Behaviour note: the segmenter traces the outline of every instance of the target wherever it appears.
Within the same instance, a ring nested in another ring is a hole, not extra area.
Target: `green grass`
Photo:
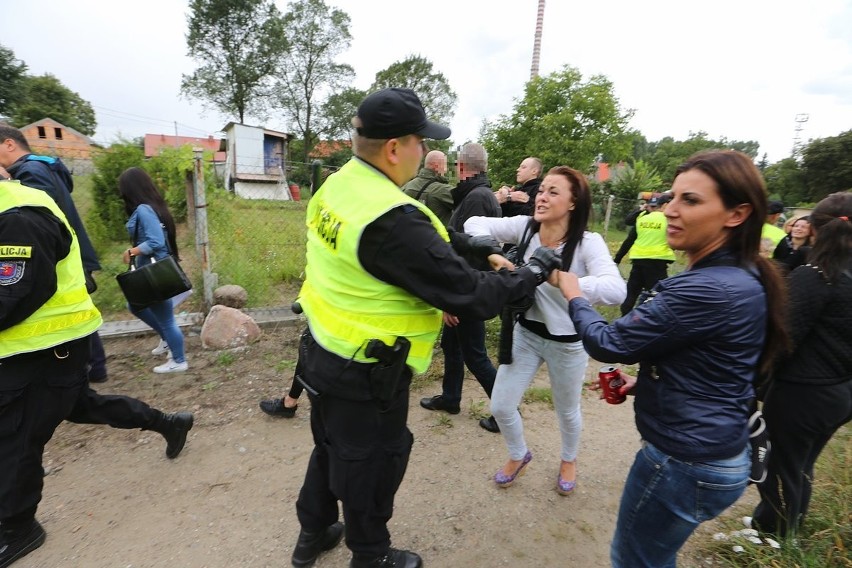
[[[236,358],[232,352],[223,351],[218,354],[216,362],[219,366],[229,366],[235,362]]]
[[[548,405],[552,408],[553,404],[552,390],[548,387],[530,387],[524,394],[523,399],[524,403],[544,403]]]
[[[207,197],[209,254],[208,267],[217,277],[217,285],[236,284],[247,290],[249,307],[290,305],[303,277],[305,258],[305,202],[250,200],[239,198],[222,190],[210,189]],[[128,268],[120,258],[129,245],[129,240],[95,242],[103,270],[95,274],[99,289],[92,297],[106,319],[128,319],[132,317],[127,309],[125,300],[114,277]],[[195,293],[179,308],[186,312],[201,311],[202,300],[201,261],[195,245],[195,235],[183,224],[178,226],[178,243],[181,253],[181,264],[194,283]],[[92,239],[98,235],[98,220],[93,214],[94,206],[91,176],[76,176],[73,198]]]
[[[298,285],[303,277],[305,262],[305,202],[285,202],[262,200],[245,200],[218,190],[208,197],[208,216],[211,269],[218,274],[218,285],[236,284],[246,289],[250,306],[275,306],[289,304],[293,299],[291,292],[294,285]]]

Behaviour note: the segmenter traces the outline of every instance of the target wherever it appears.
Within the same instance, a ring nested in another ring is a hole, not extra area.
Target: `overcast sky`
[[[790,155],[796,132],[796,116],[807,115],[800,136],[803,140],[837,135],[852,128],[852,0],[814,0],[808,3],[772,0],[716,0],[709,2],[646,0],[547,0],[540,69],[543,76],[569,63],[584,75],[603,74],[611,80],[623,108],[636,110],[631,125],[652,141],[668,136],[683,140],[692,132],[704,130],[712,137],[757,141],[773,162]],[[8,5],[0,22],[0,41],[28,65],[30,74],[52,73],[95,107],[98,125],[94,139],[102,143],[154,133],[215,137],[230,118],[203,109],[200,102],[180,98],[181,75],[196,68],[185,52],[187,0],[29,0]],[[352,46],[338,61],[352,65],[357,74],[355,86],[366,90],[377,72],[413,53],[423,55],[447,78],[459,97],[456,113],[450,125],[455,143],[477,138],[481,121],[509,113],[529,78],[538,0],[429,0],[425,2],[364,0],[325,0],[351,15]],[[288,123],[273,117],[265,126],[289,131]],[[286,10],[286,1],[277,0],[278,8]]]

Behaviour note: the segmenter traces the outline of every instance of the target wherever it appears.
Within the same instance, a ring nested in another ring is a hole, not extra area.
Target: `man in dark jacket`
[[[44,191],[50,196],[64,214],[76,234],[79,243],[87,290],[91,294],[98,288],[91,273],[101,269],[97,255],[85,229],[71,196],[73,184],[69,174],[66,180],[50,166],[57,158],[33,155],[28,142],[19,130],[5,125],[0,125],[0,179],[8,178],[20,181],[23,185]],[[98,383],[107,381],[106,356],[102,342],[98,334],[94,333],[91,339],[92,357],[90,361],[88,374],[89,382]]]
[[[535,198],[541,182],[542,170],[542,161],[535,157],[526,157],[517,168],[516,175],[517,185],[513,188],[506,186],[501,187],[496,193],[497,199],[500,204],[503,217],[510,217],[520,215],[532,215]]]
[[[422,399],[419,405],[429,410],[439,410],[459,414],[465,364],[490,398],[496,376],[496,369],[488,357],[485,342],[485,321],[461,318],[445,312],[441,343],[445,361],[442,394]],[[487,153],[481,145],[469,142],[458,152],[457,171],[460,182],[452,191],[455,204],[455,209],[448,225],[453,230],[463,232],[464,223],[472,216],[501,217],[501,211],[493,192],[487,174]],[[490,416],[479,421],[481,426],[490,432],[500,432],[494,417]],[[481,270],[488,270],[490,266],[482,259],[467,258],[472,267]]]
[[[427,206],[441,221],[446,226],[449,221],[454,207],[452,192],[453,187],[447,183],[446,175],[447,171],[447,156],[439,150],[433,150],[428,153],[424,159],[424,167],[420,169],[417,176],[403,186],[403,191],[410,196]]]

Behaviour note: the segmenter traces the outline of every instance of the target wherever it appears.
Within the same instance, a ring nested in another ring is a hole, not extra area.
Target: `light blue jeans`
[[[748,446],[739,454],[732,458],[702,462],[685,462],[677,460],[647,442],[643,442],[627,478],[621,500],[615,533],[611,547],[611,560],[613,568],[672,568],[676,566],[677,552],[701,522],[714,518],[737,500],[746,489],[750,467],[750,454]]]
[[[179,364],[185,361],[184,342],[183,334],[176,322],[174,315],[172,300],[170,299],[165,301],[153,304],[138,311],[128,305],[129,310],[137,317],[154,330],[168,344],[172,359]]]
[[[561,460],[572,462],[577,458],[582,421],[580,405],[582,388],[589,357],[583,347],[582,342],[562,343],[540,337],[517,324],[513,333],[512,363],[499,366],[491,401],[491,411],[499,426],[507,446],[510,460],[522,460],[528,449],[524,438],[523,423],[518,408],[524,393],[543,362],[547,364],[554,404],[562,439]]]

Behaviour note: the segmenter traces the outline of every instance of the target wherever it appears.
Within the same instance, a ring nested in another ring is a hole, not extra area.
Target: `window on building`
[[[45,127],[41,126],[37,126],[38,132],[38,137],[42,139],[46,139],[46,132]]]
[[[62,140],[63,138],[62,133],[62,129],[57,127],[55,129],[54,127],[55,138],[58,140]]]

